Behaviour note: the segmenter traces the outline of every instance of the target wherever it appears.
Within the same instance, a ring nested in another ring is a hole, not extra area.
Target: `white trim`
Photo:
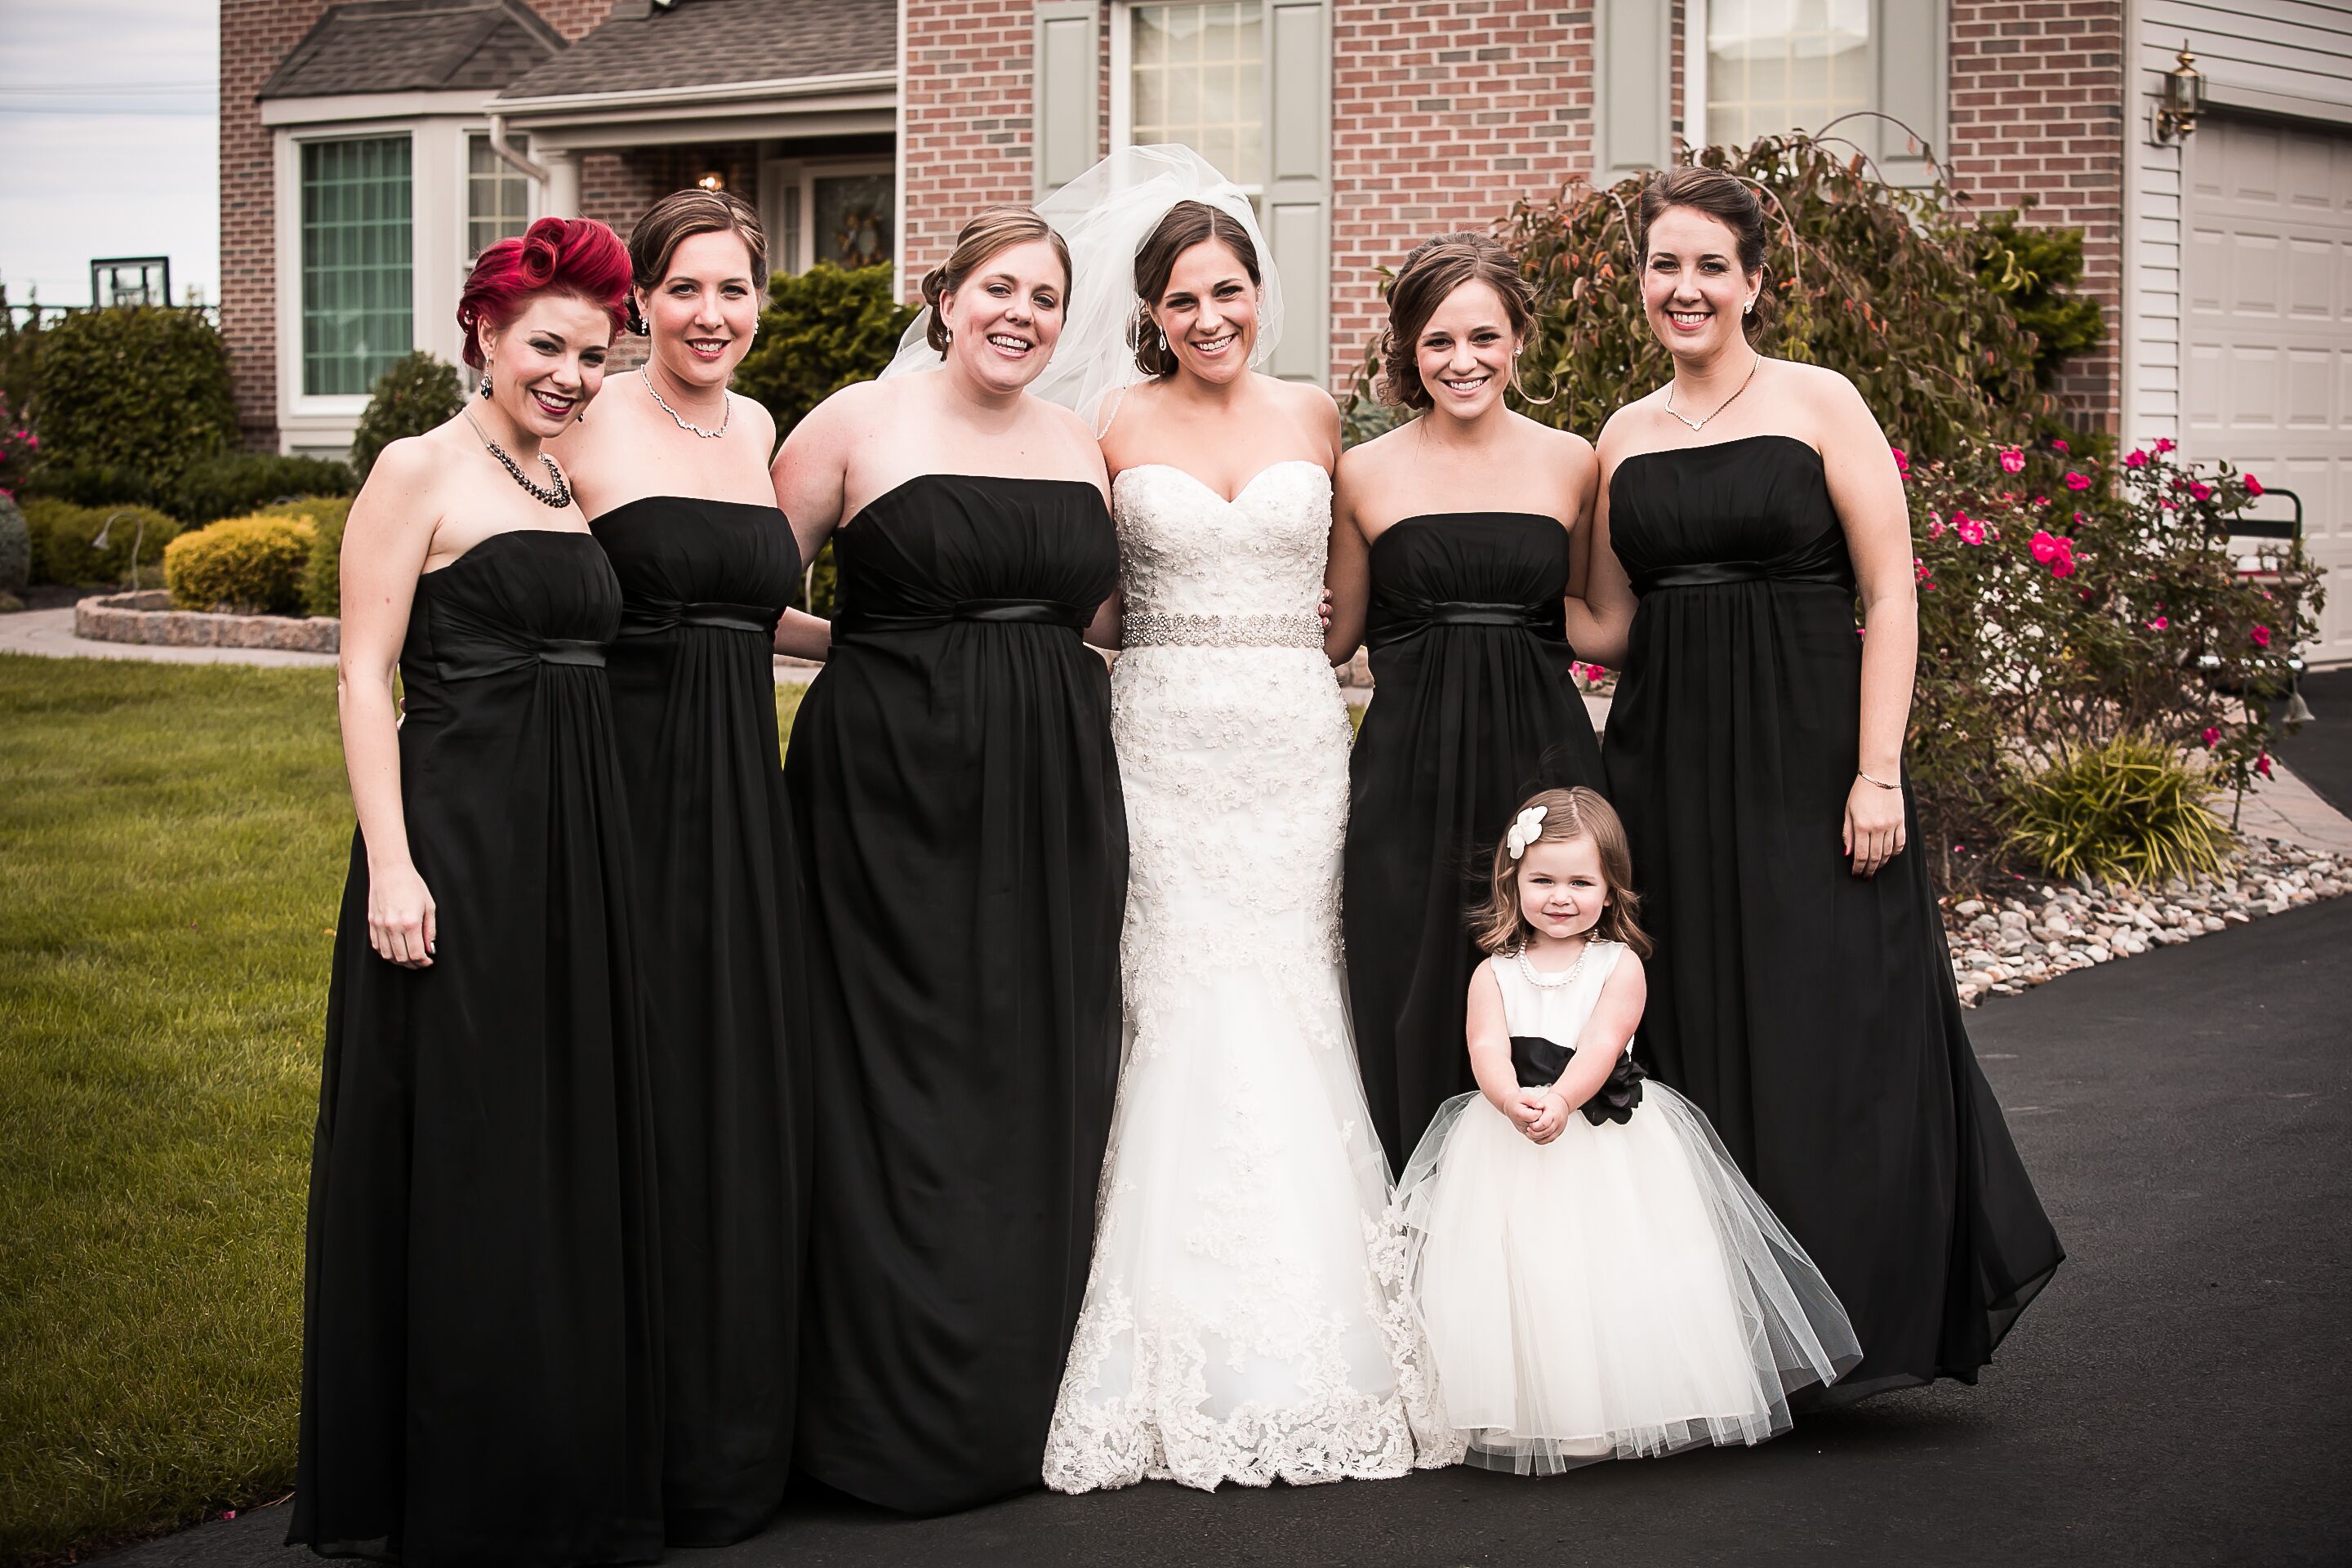
[[[892,283],[896,297],[902,301],[914,299],[907,273],[906,259],[908,200],[906,170],[907,126],[906,94],[901,90],[894,93],[892,133],[891,172],[893,176]],[[898,0],[896,32],[896,78],[902,84],[906,77],[908,41],[907,0]]]
[[[821,178],[879,174],[888,174],[894,179],[893,211],[903,212],[903,191],[896,187],[899,175],[898,158],[867,155],[806,159],[788,157],[762,160],[760,168],[760,195],[764,197],[773,193],[778,185],[789,185],[798,193],[796,253],[789,258],[772,253],[771,268],[799,274],[815,265],[814,184]],[[893,259],[901,252],[901,238],[894,227]]]
[[[1708,81],[1708,51],[1706,47],[1706,0],[1685,0],[1683,22],[1684,40],[1684,101],[1682,117],[1682,141],[1685,150],[1702,149],[1709,144],[1706,137]]]
[[[1108,152],[1117,153],[1133,144],[1130,132],[1132,104],[1132,57],[1131,8],[1136,0],[1114,0],[1109,12],[1108,42]]]
[[[477,135],[495,144],[495,123],[488,121],[459,124],[453,149],[455,159],[454,218],[457,243],[452,262],[461,279],[472,258],[467,248],[469,243],[471,180],[470,141]],[[544,215],[546,192],[541,183],[506,164],[506,174],[523,180],[526,191],[526,226]],[[509,127],[509,135],[520,134]]]
[[[383,120],[415,120],[444,115],[480,116],[489,111],[493,95],[487,89],[334,95],[267,100],[260,101],[260,123],[267,127],[354,122]]]
[[[491,101],[499,111],[510,117],[582,110],[596,111],[637,109],[680,110],[700,105],[733,104],[754,100],[840,95],[879,90],[897,98],[900,74],[896,67],[884,70],[777,79],[676,89],[646,89],[526,98],[499,98]]]
[[[646,117],[619,114],[600,118],[529,120],[508,116],[509,130],[528,133],[535,146],[585,151],[738,141],[784,140],[856,134],[891,134],[897,122],[894,102],[878,100],[868,102],[821,102],[751,114],[717,110]]]

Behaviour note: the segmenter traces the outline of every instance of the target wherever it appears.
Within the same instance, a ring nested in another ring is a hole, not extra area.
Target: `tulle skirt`
[[[1535,1145],[1477,1093],[1445,1101],[1410,1161],[1395,1199],[1446,1419],[1466,1441],[1468,1464],[1545,1475],[1602,1458],[1656,1456],[1703,1444],[1756,1444],[1789,1427],[1788,1394],[1807,1384],[1834,1381],[1862,1354],[1845,1311],[1801,1247],[1743,1179],[1704,1118],[1681,1096],[1652,1079],[1628,1123],[1593,1125],[1577,1114],[1551,1145]]]

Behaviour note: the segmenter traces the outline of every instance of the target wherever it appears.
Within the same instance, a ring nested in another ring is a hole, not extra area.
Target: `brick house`
[[[1864,109],[1886,111],[1926,140],[1979,211],[2031,205],[2034,222],[2080,227],[2110,337],[2062,389],[2080,415],[2138,440],[2168,434],[2196,456],[2231,458],[2301,494],[2320,559],[2352,561],[2352,7],[2303,0],[223,0],[223,311],[250,437],[285,448],[339,447],[375,365],[415,344],[452,354],[455,283],[474,247],[541,212],[581,212],[625,227],[652,196],[701,178],[753,195],[779,237],[779,265],[887,254],[908,291],[977,205],[1033,199],[1128,141],[1189,141],[1255,194],[1294,310],[1276,370],[1344,386],[1378,321],[1377,271],[1428,234],[1487,224],[1518,195],[1660,165],[1687,144],[1738,141]],[[2207,80],[2208,110],[2187,137],[2161,133],[2155,111],[2185,41]],[[1848,127],[1898,178],[1924,168],[1901,130],[1870,120]],[[2315,658],[2352,658],[2352,595],[2337,595]],[[377,247],[357,266],[326,259],[340,224]],[[352,192],[369,217],[328,216]]]

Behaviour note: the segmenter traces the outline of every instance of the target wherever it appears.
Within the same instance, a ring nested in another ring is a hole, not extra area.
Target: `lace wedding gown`
[[[1348,785],[1349,724],[1323,650],[1318,613],[1329,520],[1329,479],[1312,462],[1270,466],[1229,502],[1182,470],[1154,464],[1123,470],[1113,488],[1125,597],[1124,650],[1112,671],[1113,730],[1129,816],[1130,876],[1122,946],[1125,1048],[1087,1289],[1045,1455],[1045,1483],[1068,1493],[1162,1478],[1201,1488],[1391,1477],[1460,1457],[1428,1382],[1398,1242],[1382,1239],[1387,1173],[1356,1071],[1343,990],[1339,901]]]

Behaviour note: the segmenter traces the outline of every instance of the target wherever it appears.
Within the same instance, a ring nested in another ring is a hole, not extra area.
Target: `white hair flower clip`
[[[1520,859],[1528,847],[1538,840],[1549,808],[1539,805],[1527,807],[1519,812],[1507,836],[1507,845],[1509,857],[1514,861]]]

